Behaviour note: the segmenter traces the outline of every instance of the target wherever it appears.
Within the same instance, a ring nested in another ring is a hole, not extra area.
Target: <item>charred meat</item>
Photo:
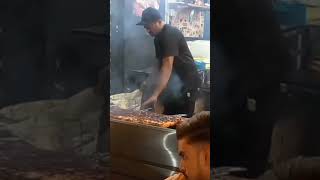
[[[177,124],[183,120],[183,118],[179,116],[175,115],[170,115],[172,116],[167,115],[163,115],[151,112],[145,111],[139,110],[141,111],[133,110],[122,109],[115,107],[111,107],[110,110],[110,117],[113,119],[121,120],[130,122],[135,123],[147,125],[156,126],[166,128],[175,128]]]

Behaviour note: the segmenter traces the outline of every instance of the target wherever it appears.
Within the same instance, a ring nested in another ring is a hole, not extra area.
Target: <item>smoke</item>
[[[182,93],[183,83],[179,76],[177,75],[175,71],[173,71],[170,78],[167,86],[161,94],[161,97],[160,97],[162,101],[171,101],[176,100],[181,98],[183,94]],[[158,86],[159,78],[160,76],[159,71],[155,73],[154,73],[148,82],[152,84],[150,89],[146,89],[147,94],[150,96],[155,88]]]
[[[177,99],[181,97],[182,95],[183,82],[182,81],[179,77],[174,71],[171,75],[168,85],[166,89],[166,92],[171,95],[170,99],[171,98]]]
[[[122,92],[127,91],[131,91],[140,88],[142,83],[141,76],[137,74],[132,72],[132,70],[143,70],[153,66],[157,62],[155,56],[155,51],[153,43],[153,39],[146,33],[143,27],[135,25],[141,20],[141,17],[136,16],[134,13],[134,1],[124,1],[124,5],[122,2],[113,0],[111,3],[111,72],[111,91],[115,89],[122,89]],[[122,82],[124,82],[124,86],[121,86]]]
[[[123,19],[122,15],[121,15],[124,10],[124,6],[121,1],[112,0],[110,3],[111,4],[110,11],[111,20],[110,27],[110,94],[114,94],[122,92],[123,88],[123,78],[124,74],[123,69],[124,66],[122,62],[123,62],[123,52],[122,52],[124,44],[123,43]]]
[[[157,83],[159,80],[159,75],[158,62],[155,56],[155,51],[152,37],[147,34],[143,27],[136,25],[142,18],[134,14],[134,1],[127,1],[122,5],[118,2],[115,1],[111,3],[111,28],[115,28],[111,32],[111,72],[118,75],[113,76],[111,75],[111,89],[112,89],[119,85],[113,83],[117,79],[124,78],[125,85],[122,92],[130,92],[136,89],[142,89],[144,92],[144,98],[148,98],[152,94],[155,87],[157,87]],[[181,92],[183,85],[182,81],[175,72],[173,72],[168,85],[162,95],[163,98],[179,98],[182,94]],[[149,71],[153,73],[149,76],[133,72],[133,70]],[[145,88],[142,83],[146,81]],[[149,70],[153,67],[157,69]]]

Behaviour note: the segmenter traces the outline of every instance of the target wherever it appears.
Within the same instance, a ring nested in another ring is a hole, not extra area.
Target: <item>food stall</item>
[[[152,66],[157,63],[154,49],[153,40],[141,27],[137,27],[136,23],[140,20],[142,11],[146,8],[151,6],[159,10],[166,23],[176,27],[182,31],[186,39],[191,52],[198,68],[199,74],[202,78],[201,95],[202,99],[197,100],[198,110],[209,110],[210,84],[210,40],[209,19],[210,4],[204,1],[185,1],[151,0],[147,1],[139,0],[131,0],[129,1],[111,1],[111,58],[110,62],[111,72],[110,86],[111,90],[110,97],[110,125],[112,168],[111,173],[127,179],[163,179],[179,170],[179,156],[177,150],[177,143],[175,127],[177,123],[184,120],[184,115],[168,115],[156,114],[148,109],[144,110],[140,110],[141,102],[146,92],[145,86],[148,81],[148,77],[152,76]],[[184,19],[185,23],[180,23],[179,18]]]

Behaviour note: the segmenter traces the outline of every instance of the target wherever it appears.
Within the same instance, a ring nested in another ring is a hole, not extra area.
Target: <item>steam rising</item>
[[[111,91],[114,89],[122,89],[121,93],[122,92],[130,92],[136,89],[140,88],[141,81],[136,79],[136,74],[131,71],[134,70],[142,70],[150,67],[154,65],[157,61],[155,57],[155,51],[153,43],[153,39],[148,35],[146,33],[143,27],[135,25],[140,21],[140,17],[134,15],[134,1],[125,1],[123,5],[115,0],[111,2],[111,72]],[[122,79],[124,79],[125,86],[121,88]]]

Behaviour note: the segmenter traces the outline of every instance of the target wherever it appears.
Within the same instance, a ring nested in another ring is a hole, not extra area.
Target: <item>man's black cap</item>
[[[162,19],[162,18],[159,11],[157,9],[150,7],[148,8],[146,8],[142,13],[142,17],[140,22],[135,25],[144,25],[142,26],[150,24],[159,20]]]

